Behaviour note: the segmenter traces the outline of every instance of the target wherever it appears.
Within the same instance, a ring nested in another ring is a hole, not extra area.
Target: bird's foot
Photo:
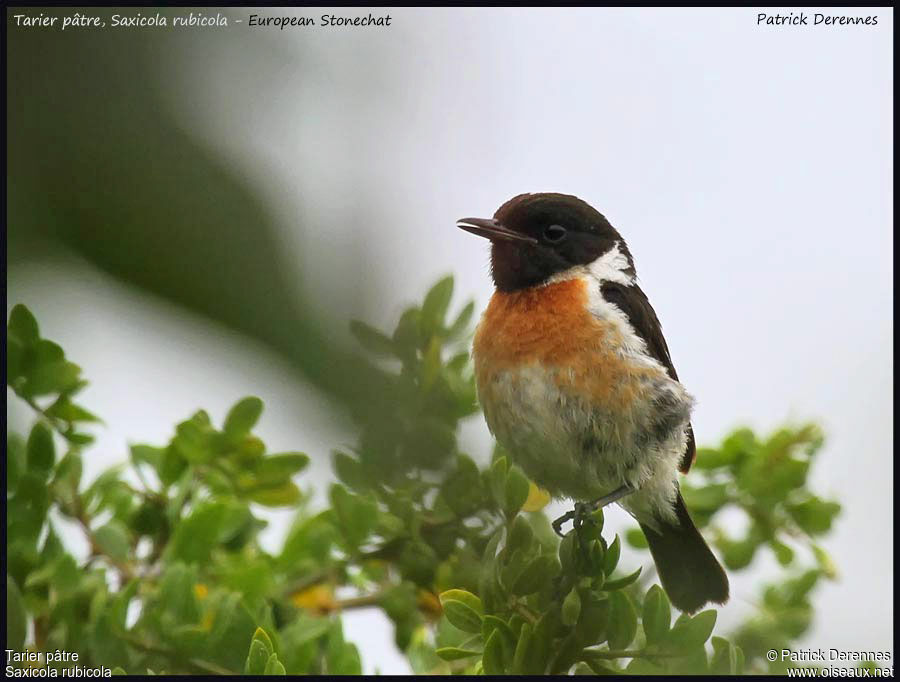
[[[591,516],[593,512],[621,499],[621,498],[635,491],[635,489],[627,483],[609,494],[591,502],[586,503],[580,502],[576,503],[573,509],[552,522],[552,527],[558,536],[563,537],[562,526],[569,520],[573,520],[573,527],[577,530],[587,520],[593,523]]]
[[[573,509],[552,522],[552,526],[557,535],[561,537],[565,535],[562,531],[562,526],[568,521],[573,520],[573,528],[577,531],[585,521],[594,523],[591,514],[599,507],[595,507],[593,503],[576,502]]]

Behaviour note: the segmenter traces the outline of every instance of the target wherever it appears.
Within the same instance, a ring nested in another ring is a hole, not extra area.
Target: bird
[[[679,381],[657,315],[637,281],[634,259],[625,241],[604,215],[576,196],[557,193],[525,193],[504,202],[491,218],[458,219],[456,227],[490,240],[490,271],[495,290],[475,330],[472,351],[477,393],[489,430],[529,478],[554,498],[576,500],[575,510],[553,522],[558,535],[563,523],[615,501],[637,520],[646,538],[662,585],[674,606],[689,614],[708,603],[725,603],[729,594],[728,577],[692,520],[679,489],[679,473],[687,473],[697,456],[690,414],[696,401]]]

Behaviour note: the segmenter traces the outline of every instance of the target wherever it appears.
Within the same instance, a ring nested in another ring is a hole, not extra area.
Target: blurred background
[[[169,28],[46,29],[17,27],[12,14],[71,16],[76,10],[8,9],[7,312],[18,301],[32,308],[46,337],[59,342],[92,382],[80,401],[107,422],[85,460],[86,478],[126,458],[128,442],[165,443],[177,422],[204,406],[219,423],[234,400],[255,393],[267,403],[259,429],[271,450],[304,450],[314,458],[309,482],[320,488],[331,478],[328,452],[354,442],[353,412],[367,409],[366,388],[378,379],[356,353],[346,327],[352,317],[386,328],[442,274],[455,274],[457,303],[471,297],[482,310],[491,294],[486,244],[454,228],[459,216],[489,216],[506,198],[531,190],[577,194],[603,212],[629,241],[642,283],[662,321],[679,376],[698,400],[694,426],[700,443],[713,443],[737,424],[768,431],[785,421],[820,420],[829,439],[812,483],[846,507],[829,547],[842,574],[819,593],[810,647],[891,650],[893,623],[892,10],[822,10],[828,14],[878,15],[878,26],[757,27],[757,10],[523,9],[219,10],[228,27],[173,28],[171,17],[201,10],[132,8],[90,14],[167,15]],[[366,672],[408,672],[386,619],[375,610],[346,614],[346,637],[360,646]],[[366,16],[392,16],[391,27],[251,29],[248,15]],[[752,606],[757,584],[776,568],[768,554],[751,576],[736,582],[721,621],[735,624]],[[480,415],[466,424],[462,447],[483,462],[492,443]],[[7,423],[22,432],[32,417],[8,392]],[[271,513],[265,540],[277,547],[292,513]],[[617,509],[610,524],[631,525]]]

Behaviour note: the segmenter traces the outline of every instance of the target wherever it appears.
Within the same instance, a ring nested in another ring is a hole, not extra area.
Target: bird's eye
[[[563,240],[567,234],[567,230],[563,226],[553,224],[544,229],[543,236],[546,242],[553,243],[557,243]]]

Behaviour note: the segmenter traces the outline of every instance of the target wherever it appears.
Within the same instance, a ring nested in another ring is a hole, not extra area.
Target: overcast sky
[[[816,465],[813,487],[842,501],[846,510],[829,543],[843,577],[817,594],[817,625],[807,643],[824,648],[891,650],[893,638],[892,247],[892,10],[825,10],[826,14],[878,15],[878,26],[758,27],[757,10],[567,9],[376,9],[392,16],[391,28],[271,30],[234,25],[225,31],[169,32],[160,74],[171,109],[183,124],[248,173],[277,214],[299,281],[320,293],[323,308],[338,320],[361,315],[385,327],[439,275],[455,273],[458,294],[485,305],[491,293],[485,242],[453,228],[456,217],[489,216],[505,199],[525,191],[556,191],[578,195],[606,215],[631,246],[640,280],[659,316],[680,378],[698,400],[693,426],[701,443],[712,443],[741,423],[766,431],[786,421],[820,420],[828,443]],[[116,286],[85,265],[49,263],[11,273],[9,302],[28,301],[49,337],[61,342],[92,382],[83,401],[108,423],[89,473],[123,457],[127,440],[164,441],[175,423],[203,404],[219,420],[232,401],[252,390],[268,401],[260,430],[272,449],[304,449],[317,456],[314,478],[329,477],[327,454],[343,431],[316,411],[314,394],[287,379],[277,358],[262,360],[245,340]],[[353,614],[347,634],[361,645],[366,670],[405,671],[381,614]],[[737,580],[723,622],[738,622],[756,593],[754,581]],[[479,417],[465,428],[467,446],[486,453],[488,434]],[[340,275],[362,256],[368,269],[359,287]],[[326,10],[253,11],[316,17]],[[763,559],[760,571],[772,573],[774,562]],[[313,231],[297,232],[300,215]],[[371,11],[342,9],[344,17]]]

